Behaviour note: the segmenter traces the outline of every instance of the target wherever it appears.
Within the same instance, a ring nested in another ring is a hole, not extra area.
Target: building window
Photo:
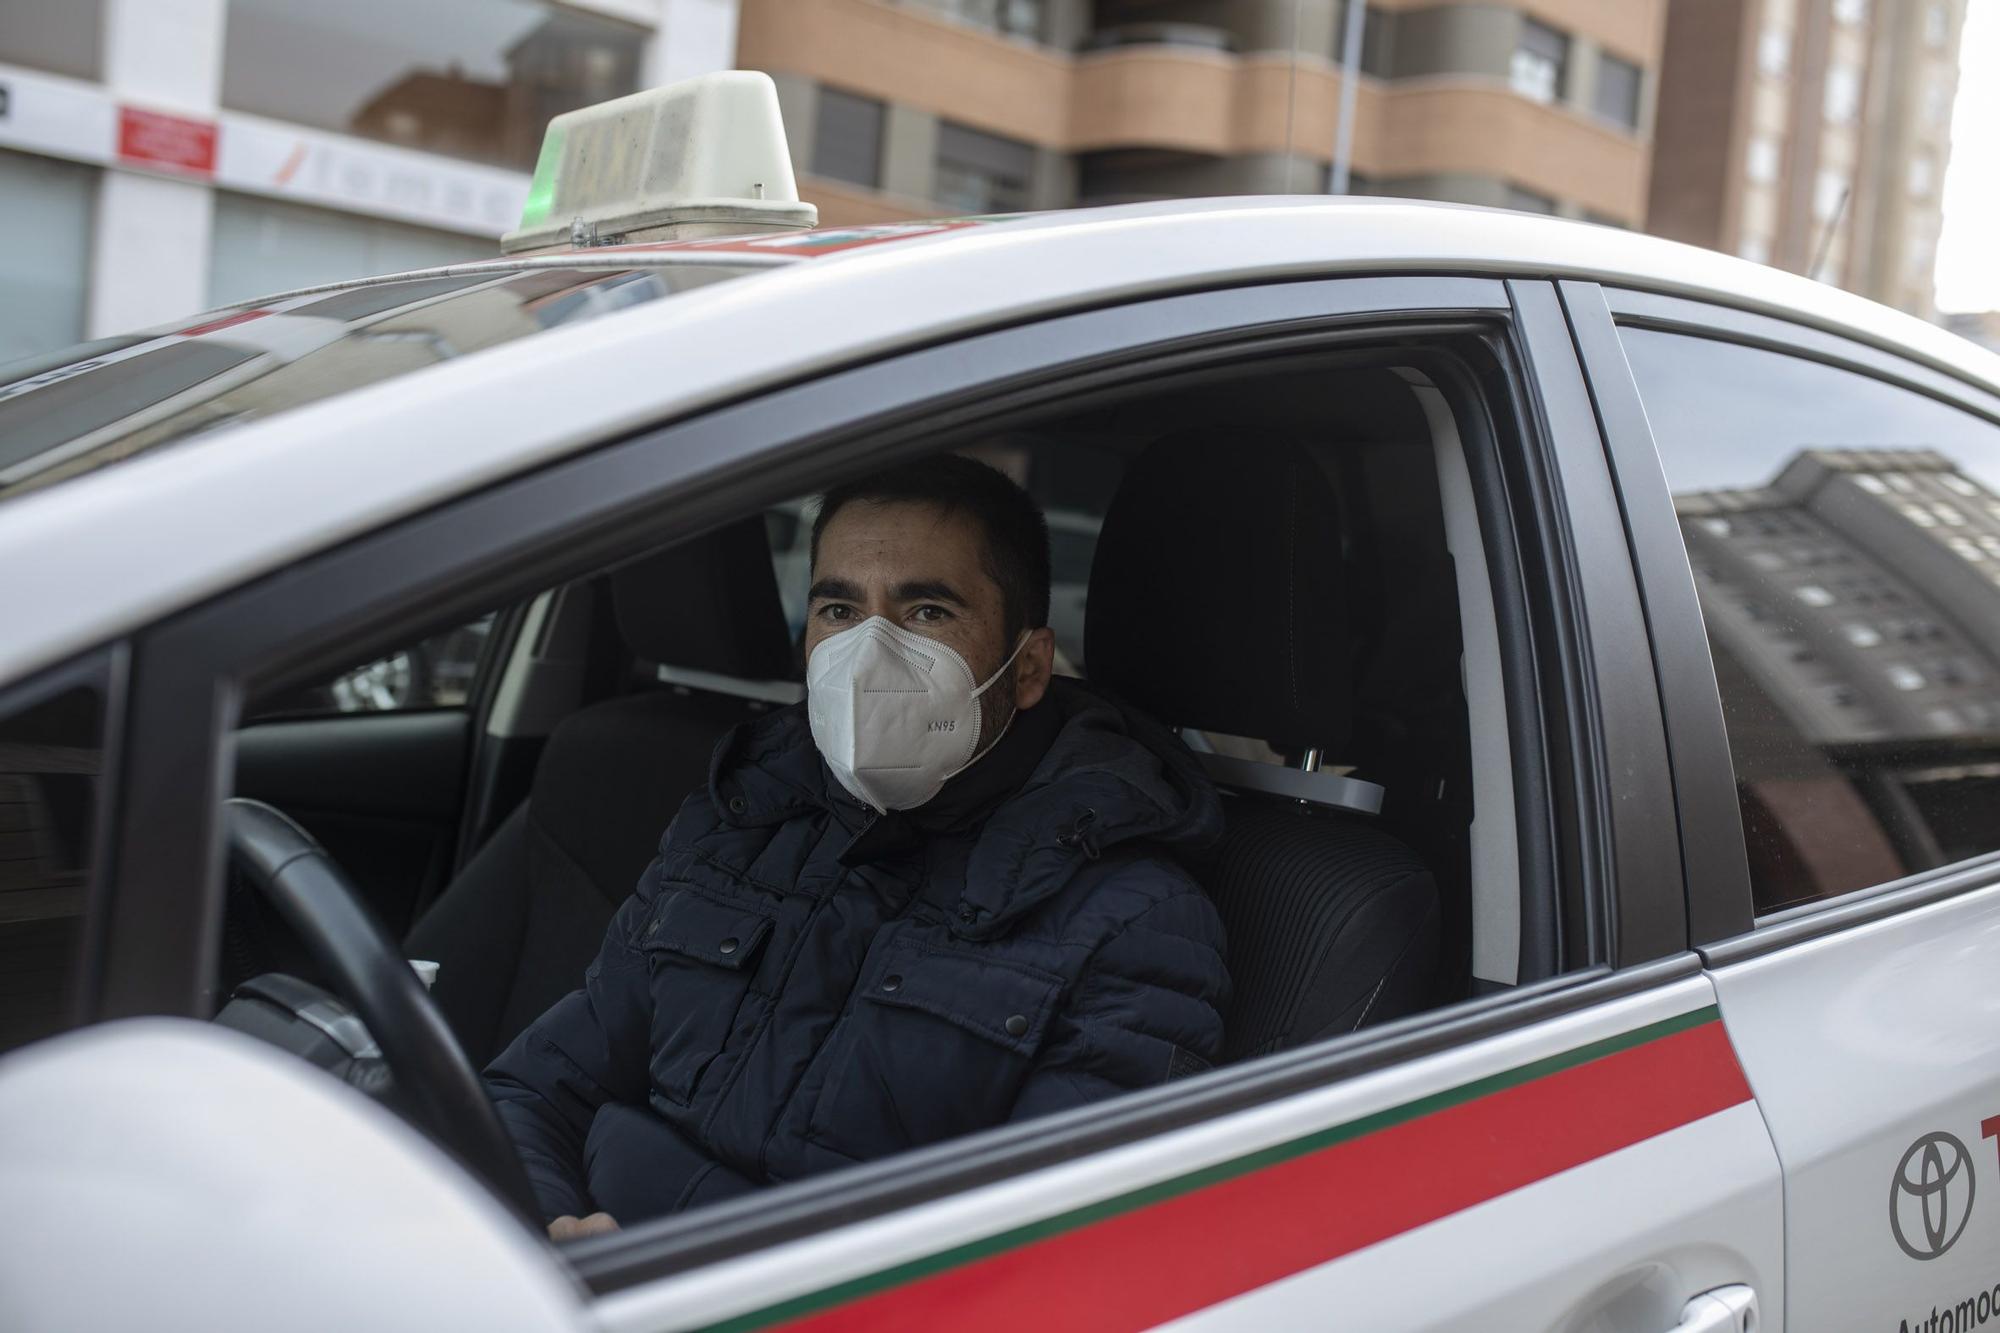
[[[83,338],[94,210],[101,170],[60,160],[0,150],[0,231],[0,364],[67,346]],[[0,442],[0,466],[9,452]]]
[[[1629,129],[1637,129],[1640,116],[1642,71],[1639,65],[1605,53],[1600,59],[1594,99],[1595,109],[1599,115]]]
[[[882,102],[823,87],[819,92],[810,169],[817,175],[873,188],[880,185],[885,109]]]
[[[1836,21],[1846,24],[1857,25],[1865,22],[1868,15],[1868,0],[1835,0],[1832,9]]]
[[[1952,89],[1946,82],[1932,81],[1926,84],[1923,96],[1924,117],[1927,123],[1934,126],[1941,126],[1949,122],[1952,104]]]
[[[1837,64],[1830,67],[1826,77],[1823,107],[1826,121],[1838,125],[1845,125],[1853,122],[1858,114],[1861,94],[1861,79],[1859,71],[1851,65]]]
[[[1030,145],[945,122],[939,128],[934,194],[937,201],[948,208],[961,213],[986,213],[1022,210],[1030,207],[1033,150]]]
[[[1951,18],[1947,5],[1938,0],[1934,0],[1927,8],[1925,18],[1925,36],[1927,43],[1933,47],[1942,47],[1947,44],[1950,36]]]
[[[229,0],[220,98],[225,107],[407,147],[526,170],[534,166],[547,122],[555,115],[636,91],[644,31],[541,0],[447,0],[416,6],[385,0],[327,5],[317,0]]]
[[[1507,190],[1506,207],[1518,211],[1546,214],[1554,214],[1556,206],[1554,199],[1549,196],[1510,184]]]
[[[1552,103],[1561,96],[1568,58],[1569,38],[1561,32],[1531,19],[1524,19],[1511,64],[1511,84],[1514,90],[1538,102]]]
[[[1833,219],[1841,210],[1848,187],[1848,181],[1842,173],[1831,169],[1822,169],[1815,182],[1813,211],[1816,219],[1823,222]]]
[[[1922,282],[1929,282],[1933,277],[1936,264],[1937,241],[1935,236],[1923,234],[1912,235],[1908,243],[1907,264],[1910,278]]]
[[[1908,170],[1908,192],[1911,197],[1917,199],[1930,199],[1935,186],[1935,161],[1929,152],[1919,152],[1910,159]]]
[[[1787,75],[1790,68],[1792,36],[1789,30],[1773,27],[1764,29],[1759,41],[1758,50],[1759,67],[1765,74],[1774,78],[1781,78]]]
[[[1738,253],[1740,257],[1755,263],[1768,265],[1771,260],[1771,246],[1769,238],[1756,235],[1746,235],[1739,244]]]
[[[47,0],[0,0],[0,61],[91,80],[100,78],[102,38],[102,3],[51,3]]]
[[[1762,184],[1770,184],[1778,179],[1781,161],[1781,150],[1779,142],[1770,135],[1759,135],[1748,141],[1745,156],[1745,172],[1751,181]]]
[[[493,241],[234,192],[216,192],[210,259],[209,304],[219,306],[276,292],[375,274],[393,273],[493,257]]]
[[[1031,40],[1039,39],[1042,31],[1044,0],[921,0],[929,6],[973,25]]]

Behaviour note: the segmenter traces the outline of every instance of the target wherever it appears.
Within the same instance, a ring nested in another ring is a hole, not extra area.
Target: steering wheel
[[[513,1143],[477,1075],[414,969],[363,903],[343,870],[300,825],[272,806],[240,797],[224,802],[230,853],[249,885],[273,907],[357,1013],[376,1042],[423,1130],[496,1189],[505,1201],[539,1230],[540,1211]]]

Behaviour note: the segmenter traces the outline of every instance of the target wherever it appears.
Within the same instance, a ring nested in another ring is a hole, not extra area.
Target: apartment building
[[[1328,188],[1340,117],[1345,0],[741,0],[738,61],[778,78],[803,191],[831,222],[885,221],[936,212],[1059,207],[1208,194],[1322,192]],[[1524,208],[1637,227],[1645,216],[1651,112],[1667,0],[1527,0],[1510,4],[1383,0],[1366,6],[1351,138],[1351,190]]]
[[[1654,232],[1816,277],[1927,318],[1936,318],[1933,276],[1965,0],[1674,0],[1667,21],[1646,227]]]

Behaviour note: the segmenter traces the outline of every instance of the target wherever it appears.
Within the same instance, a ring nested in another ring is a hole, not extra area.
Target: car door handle
[[[1695,1297],[1684,1307],[1680,1320],[1670,1333],[1757,1333],[1760,1327],[1757,1298],[1752,1287],[1740,1284],[1721,1287]]]

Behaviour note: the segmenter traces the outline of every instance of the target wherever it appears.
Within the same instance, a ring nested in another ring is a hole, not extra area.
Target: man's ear
[[[1033,708],[1045,696],[1053,671],[1055,637],[1051,628],[1043,627],[1030,632],[1013,665],[1016,706],[1020,709]]]

